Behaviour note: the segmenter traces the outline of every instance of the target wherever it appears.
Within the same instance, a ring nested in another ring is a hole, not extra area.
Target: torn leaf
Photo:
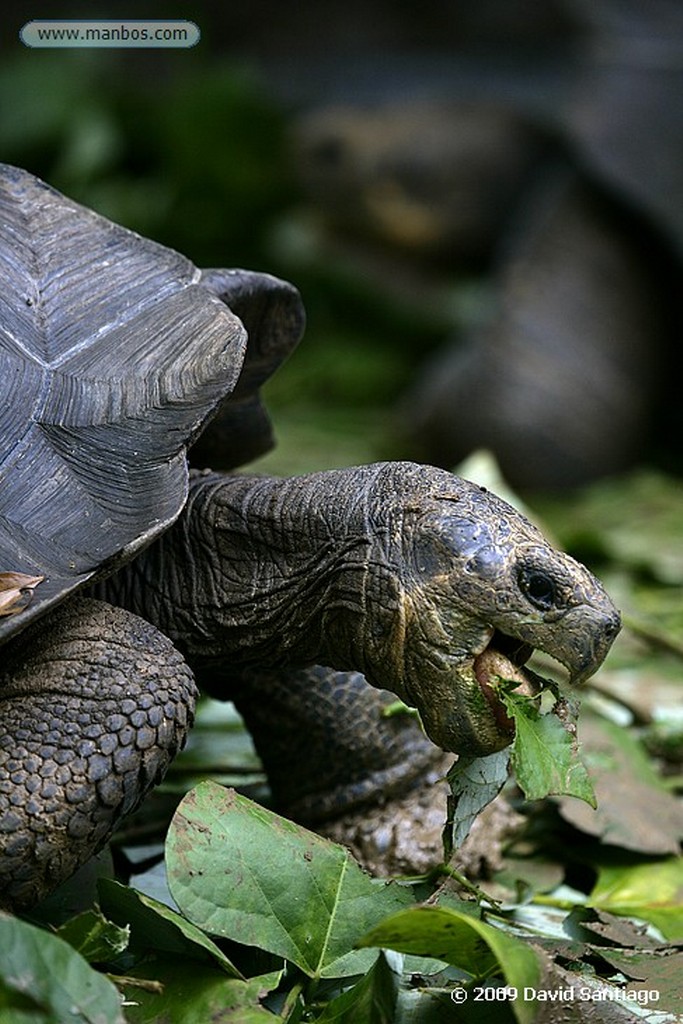
[[[509,772],[510,752],[508,748],[483,757],[468,757],[460,756],[450,769],[447,776],[451,791],[448,803],[448,818],[444,832],[445,859],[449,861],[453,848],[459,848],[467,837],[475,819],[481,812],[498,794],[507,780]]]
[[[515,737],[512,752],[512,765],[517,782],[528,800],[538,800],[550,795],[565,795],[577,797],[595,809],[596,800],[592,782],[580,757],[576,736],[575,713],[562,698],[557,699],[551,712],[542,715],[534,701],[511,690],[501,689],[500,695],[508,714],[515,721]]]

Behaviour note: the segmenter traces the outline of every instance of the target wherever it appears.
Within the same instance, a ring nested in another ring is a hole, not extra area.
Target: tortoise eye
[[[557,604],[557,593],[554,581],[542,571],[522,567],[518,576],[520,588],[532,605],[543,611],[548,611]]]

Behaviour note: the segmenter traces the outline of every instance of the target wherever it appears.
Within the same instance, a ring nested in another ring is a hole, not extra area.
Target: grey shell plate
[[[233,291],[255,328],[250,387],[242,386],[241,402],[261,410],[256,388],[298,340],[303,321],[296,289],[267,275],[238,271],[210,271],[207,278],[185,257],[117,225],[70,200],[25,171],[0,164],[0,572],[44,577],[25,609],[0,617],[0,643],[78,587],[130,558],[173,522],[186,500],[188,474],[186,450],[237,383],[245,356],[248,333],[226,303]],[[290,311],[289,333],[269,335],[270,318],[282,315],[283,305]]]

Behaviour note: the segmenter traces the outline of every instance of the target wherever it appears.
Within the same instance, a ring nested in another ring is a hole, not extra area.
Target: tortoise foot
[[[333,821],[322,823],[317,830],[326,837],[347,847],[359,863],[371,874],[377,877],[430,874],[444,866],[443,831],[447,816],[448,783],[444,779],[453,757],[444,756],[440,771],[426,776],[423,783],[404,795],[375,806],[346,814]],[[504,797],[499,796],[484,809],[475,821],[466,840],[455,852],[448,866],[453,871],[463,875],[471,882],[485,881],[503,867],[503,849],[525,820],[510,805]]]
[[[317,666],[300,671],[278,674],[257,674],[242,684],[234,700],[249,729],[269,779],[274,804],[279,812],[304,824],[315,826],[361,808],[374,807],[411,791],[417,785],[440,777],[443,752],[426,737],[416,718],[407,713],[387,714],[396,699],[391,693],[370,686],[359,672],[341,672]]]
[[[33,625],[5,648],[0,683],[0,907],[17,910],[33,906],[68,877],[107,841],[121,819],[137,806],[147,791],[159,781],[184,740],[193,718],[195,686],[191,672],[171,643],[144,620],[98,601],[79,599],[65,603],[50,617]]]
[[[441,761],[425,774],[420,784],[414,785],[409,791],[351,811],[316,826],[317,832],[347,847],[361,865],[370,873],[378,877],[427,874],[440,866],[444,859],[442,836],[447,814],[448,785],[444,778],[453,756],[442,755]]]

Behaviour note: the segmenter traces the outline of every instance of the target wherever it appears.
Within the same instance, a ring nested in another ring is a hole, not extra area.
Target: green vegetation
[[[481,809],[501,790],[524,820],[503,851],[503,865],[473,894],[446,871],[433,878],[380,882],[366,877],[347,852],[280,818],[218,782],[258,797],[268,796],[260,766],[234,713],[206,701],[191,742],[162,787],[116,844],[127,861],[130,887],[105,879],[96,891],[79,879],[30,922],[0,914],[0,1022],[88,1022],[102,1024],[300,1021],[417,1024],[494,1020],[531,1024],[542,1002],[524,991],[588,991],[573,1004],[579,1022],[601,997],[636,1012],[640,991],[657,990],[658,1024],[673,1022],[680,1011],[681,941],[683,934],[680,789],[683,542],[680,484],[645,470],[560,501],[532,504],[561,545],[592,564],[624,611],[626,628],[584,700],[574,738],[553,714],[540,715],[510,698],[518,736],[512,755],[517,784],[508,775],[507,752],[458,769],[453,839],[458,847]],[[181,76],[172,68],[157,80],[122,75],[102,56],[45,54],[6,61],[0,73],[1,92],[13,100],[0,108],[3,159],[26,167],[88,206],[186,253],[199,265],[244,265],[285,275],[300,286],[309,312],[309,330],[300,350],[267,387],[280,444],[259,466],[282,473],[362,462],[394,453],[392,406],[419,359],[446,334],[447,312],[391,302],[350,266],[295,243],[300,198],[288,165],[286,116],[269,101],[253,73],[237,67],[202,68],[189,59]]]

